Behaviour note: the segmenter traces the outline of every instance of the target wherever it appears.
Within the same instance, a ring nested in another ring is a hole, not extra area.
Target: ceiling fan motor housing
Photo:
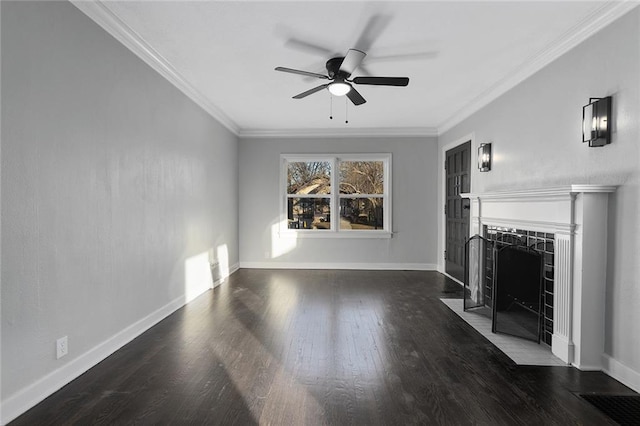
[[[331,79],[341,79],[343,80],[349,77],[351,75],[339,70],[345,57],[334,57],[336,58],[329,59],[326,63],[326,67],[328,74]]]

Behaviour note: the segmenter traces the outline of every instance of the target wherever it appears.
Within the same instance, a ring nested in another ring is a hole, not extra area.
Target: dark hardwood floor
[[[449,425],[602,425],[614,423],[575,394],[579,392],[630,393],[629,389],[600,372],[583,372],[567,367],[519,367],[439,301],[440,297],[461,297],[461,287],[438,273],[411,271],[345,271],[239,270],[225,284],[201,296],[14,421],[13,425],[175,424],[372,425],[444,424]]]

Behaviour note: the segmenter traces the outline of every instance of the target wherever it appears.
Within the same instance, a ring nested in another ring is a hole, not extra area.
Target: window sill
[[[392,238],[393,233],[388,231],[342,231],[338,232],[334,231],[298,231],[286,230],[280,232],[280,238],[311,238],[330,239],[334,238],[343,239],[387,239]]]

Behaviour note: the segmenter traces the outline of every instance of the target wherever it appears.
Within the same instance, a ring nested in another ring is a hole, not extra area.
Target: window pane
[[[330,229],[330,198],[288,198],[288,229]]]
[[[340,221],[339,230],[351,229],[356,230],[382,230],[384,226],[383,217],[383,197],[375,197],[373,198],[340,198]]]
[[[320,161],[318,162],[289,162],[287,173],[287,194],[330,194],[330,181],[331,163],[327,161]]]
[[[340,193],[345,194],[384,194],[384,161],[341,161],[339,166],[340,188]]]

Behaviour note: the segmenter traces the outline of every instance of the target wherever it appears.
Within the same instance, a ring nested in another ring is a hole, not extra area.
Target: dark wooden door
[[[445,163],[446,189],[446,200],[445,209],[446,219],[445,272],[463,282],[464,264],[464,248],[465,242],[469,235],[469,200],[461,198],[459,194],[470,191],[471,141],[469,141],[446,152]]]

